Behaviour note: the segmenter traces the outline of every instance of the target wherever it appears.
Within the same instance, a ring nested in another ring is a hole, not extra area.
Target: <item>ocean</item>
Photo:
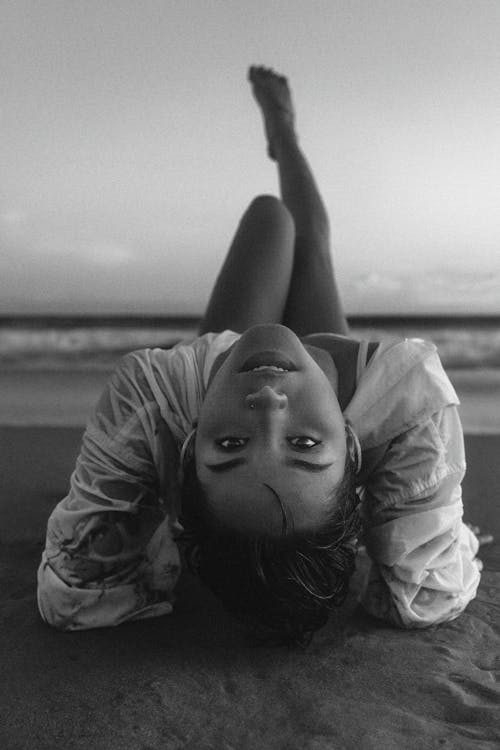
[[[84,425],[90,411],[107,379],[120,357],[127,352],[144,347],[170,347],[182,340],[193,338],[196,334],[199,319],[194,317],[114,317],[77,318],[45,317],[0,317],[0,424],[25,424]],[[351,334],[355,337],[375,340],[415,337],[433,341],[462,402],[461,412],[465,430],[469,432],[500,432],[500,317],[476,318],[407,318],[379,317],[350,317]]]

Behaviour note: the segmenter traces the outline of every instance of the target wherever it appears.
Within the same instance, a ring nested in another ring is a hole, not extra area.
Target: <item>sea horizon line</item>
[[[141,314],[116,313],[110,314],[36,314],[0,314],[0,327],[22,327],[27,326],[37,328],[52,326],[60,328],[84,327],[101,327],[105,326],[118,327],[153,326],[170,326],[190,328],[195,327],[202,320],[202,315],[190,314],[168,314],[162,315],[145,313]],[[370,314],[349,314],[345,317],[352,326],[395,326],[416,325],[424,327],[431,326],[500,326],[500,312],[496,314],[462,314],[440,313],[410,314],[382,313]]]

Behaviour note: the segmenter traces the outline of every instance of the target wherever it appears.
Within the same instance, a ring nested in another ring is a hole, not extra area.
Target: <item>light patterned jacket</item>
[[[175,478],[180,447],[196,422],[215,359],[238,339],[239,334],[229,331],[219,334],[207,334],[190,343],[179,344],[171,350],[143,349],[125,356],[110,379],[87,426],[68,494],[55,508],[48,521],[46,543],[38,573],[38,606],[43,619],[57,628],[72,630],[117,625],[121,622],[171,613],[174,601],[174,589],[180,573],[180,556],[175,540],[180,531],[178,489]],[[458,398],[443,369],[433,344],[417,339],[381,343],[366,366],[359,360],[357,389],[343,414],[358,436],[362,451],[362,467],[359,477],[366,548],[372,563],[360,600],[369,613],[403,627],[424,627],[456,618],[475,595],[480,577],[477,539],[462,521],[461,481],[465,470],[463,435],[457,410]]]

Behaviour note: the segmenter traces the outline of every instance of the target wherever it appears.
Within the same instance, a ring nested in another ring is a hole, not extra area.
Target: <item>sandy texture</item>
[[[2,649],[0,679],[0,749],[5,750],[175,750],[281,749],[286,750],[394,750],[444,748],[456,750],[497,749],[500,737],[500,544],[482,551],[485,569],[478,597],[457,621],[425,631],[399,631],[372,620],[359,609],[354,598],[368,560],[360,558],[352,594],[345,606],[316,637],[307,652],[253,647],[246,644],[243,630],[196,580],[186,574],[181,582],[175,615],[111,629],[63,635],[42,624],[35,607],[35,573],[42,547],[41,529],[51,506],[64,490],[79,442],[79,430],[1,429],[3,491],[2,495],[1,604]],[[466,487],[470,520],[498,527],[499,438],[468,438],[469,472]]]

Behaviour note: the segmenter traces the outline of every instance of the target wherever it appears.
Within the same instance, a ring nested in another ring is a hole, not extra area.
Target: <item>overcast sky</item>
[[[256,193],[278,191],[275,168],[266,157],[260,117],[245,78],[249,63],[263,63],[287,74],[293,86],[301,142],[313,166],[331,216],[334,258],[348,313],[390,312],[500,313],[500,2],[496,0],[378,0],[352,1],[145,0],[4,0],[0,16],[1,99],[0,134],[0,313],[201,313],[241,212]]]

